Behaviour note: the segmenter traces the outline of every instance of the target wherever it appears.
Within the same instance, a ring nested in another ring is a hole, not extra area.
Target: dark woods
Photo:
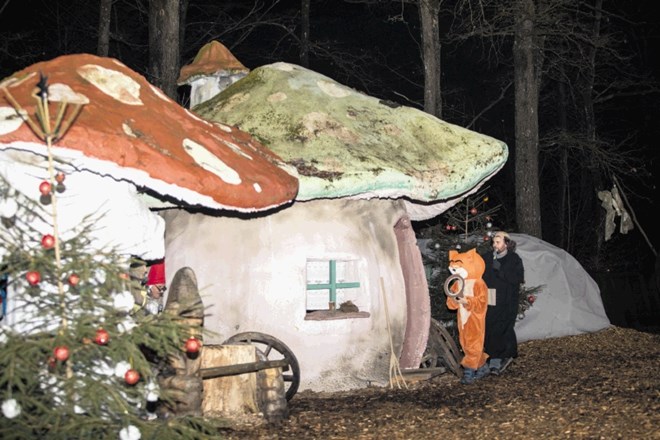
[[[390,102],[426,109],[445,120],[505,141],[511,150],[508,164],[489,181],[491,203],[501,205],[496,221],[498,228],[534,234],[572,253],[589,271],[641,271],[652,274],[658,235],[651,212],[657,196],[653,175],[658,172],[657,154],[652,147],[658,134],[658,93],[656,48],[658,35],[651,2],[548,0],[453,0],[449,1],[317,0],[286,1],[108,0],[0,0],[0,79],[33,63],[71,53],[88,52],[117,58],[187,106],[186,88],[175,85],[177,69],[192,61],[200,47],[213,39],[223,42],[248,69],[280,60],[304,65],[356,89]],[[617,231],[606,242],[604,231],[605,213],[597,192],[612,190],[616,181],[627,202],[625,207],[636,220],[635,228],[624,235]],[[534,24],[527,35],[521,23]],[[435,25],[429,14],[439,17]]]

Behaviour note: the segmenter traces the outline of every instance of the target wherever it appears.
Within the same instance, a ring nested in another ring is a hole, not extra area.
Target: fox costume
[[[463,350],[464,354],[461,364],[464,368],[464,374],[463,383],[468,383],[487,374],[488,368],[486,362],[488,355],[484,352],[485,324],[486,313],[488,305],[488,288],[482,278],[485,268],[485,262],[474,248],[462,254],[454,250],[449,250],[449,270],[451,274],[459,274],[464,280],[463,297],[467,303],[462,305],[454,298],[447,296],[446,305],[451,310],[457,310],[457,318],[459,333],[459,341]],[[451,291],[459,291],[455,283]]]

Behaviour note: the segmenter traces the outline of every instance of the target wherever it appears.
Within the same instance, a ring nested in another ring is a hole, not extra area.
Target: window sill
[[[304,319],[307,320],[323,321],[328,320],[354,319],[355,318],[366,318],[370,317],[370,312],[343,312],[339,310],[329,311],[331,310],[316,310],[318,311],[308,312]]]

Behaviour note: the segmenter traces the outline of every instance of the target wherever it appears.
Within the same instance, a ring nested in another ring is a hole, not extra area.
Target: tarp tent
[[[598,331],[610,327],[610,322],[606,314],[598,285],[574,257],[562,249],[535,237],[523,234],[511,233],[511,237],[517,244],[516,251],[523,260],[525,272],[525,284],[528,288],[544,285],[532,307],[526,311],[523,319],[517,321],[515,329],[519,342],[530,340],[552,338]],[[428,253],[430,239],[419,239],[418,243],[421,253]]]
[[[526,311],[524,319],[517,322],[515,328],[519,342],[530,340],[558,337],[598,331],[610,326],[610,322],[605,312],[598,285],[574,257],[565,251],[542,240],[528,235],[511,233],[511,237],[517,244],[517,252],[523,260],[525,271],[525,282],[527,287],[545,285],[531,308]]]

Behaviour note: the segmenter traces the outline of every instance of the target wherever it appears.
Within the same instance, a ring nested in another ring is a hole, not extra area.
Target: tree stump
[[[230,417],[241,414],[256,414],[260,411],[257,399],[257,372],[248,373],[205,379],[203,383],[202,413],[206,416]],[[248,345],[209,345],[203,347],[201,368],[210,368],[257,362],[256,347]]]

